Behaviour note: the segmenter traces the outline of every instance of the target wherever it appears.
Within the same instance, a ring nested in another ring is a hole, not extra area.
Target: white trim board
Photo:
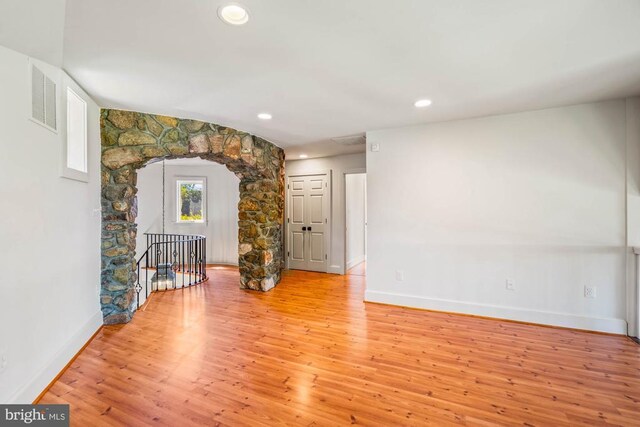
[[[346,268],[347,271],[357,265],[365,261],[366,259],[366,255],[363,254],[351,260],[346,263],[347,267]]]
[[[347,169],[343,172],[342,176],[343,202],[344,209],[342,213],[343,219],[343,223],[345,226],[341,233],[344,251],[344,257],[343,264],[344,268],[340,268],[339,272],[337,274],[345,275],[350,268],[357,264],[348,265],[354,261],[347,260],[347,238],[348,240],[346,224],[347,220],[347,201],[346,180],[346,176],[350,174],[365,174],[365,176],[367,172],[366,168],[353,168]],[[366,236],[365,238],[365,255],[366,253]],[[366,194],[365,196],[365,204],[366,202]],[[365,257],[366,260],[366,254]]]
[[[405,294],[366,290],[364,302],[372,302],[438,311],[475,315],[547,325],[625,335],[627,334],[627,325],[625,319],[592,317],[563,313],[539,311],[513,307],[489,305],[441,299],[414,296]]]
[[[330,265],[327,270],[327,273],[341,275],[343,275],[343,271],[342,266],[338,265]]]
[[[98,311],[68,340],[47,365],[43,367],[37,372],[9,399],[8,403],[19,404],[31,404],[50,383],[59,374],[78,352],[89,340],[103,324],[103,316],[101,311]]]

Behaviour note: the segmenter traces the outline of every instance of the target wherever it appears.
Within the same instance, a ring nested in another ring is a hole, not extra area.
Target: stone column
[[[102,222],[102,244],[101,303],[105,324],[122,323],[128,322],[132,317],[136,300],[134,287],[136,279],[136,263],[135,259],[137,202],[135,195],[137,191],[135,185],[136,173],[134,169],[129,166],[113,172],[103,167]]]
[[[283,254],[282,243],[284,200],[281,191],[281,185],[278,181],[270,180],[245,180],[241,182],[240,189],[239,216],[239,261],[241,277],[241,287],[247,289],[267,291],[274,287],[280,280],[280,273],[283,266]]]

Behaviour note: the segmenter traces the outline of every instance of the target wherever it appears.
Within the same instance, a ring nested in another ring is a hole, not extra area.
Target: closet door
[[[323,272],[327,272],[327,250],[326,246],[328,227],[328,182],[326,174],[314,174],[289,177],[287,189],[288,193],[288,213],[287,224],[288,228],[287,249],[289,268],[296,269]]]

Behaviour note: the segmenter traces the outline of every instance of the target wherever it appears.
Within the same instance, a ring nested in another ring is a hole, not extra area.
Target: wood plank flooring
[[[244,292],[238,289],[238,271],[232,268],[213,268],[208,284],[154,295],[145,310],[138,313],[129,325],[105,327],[43,398],[40,403],[70,403],[73,426],[313,425],[318,426],[357,425],[387,426],[404,425],[500,425],[553,426],[582,425],[625,426],[640,425],[640,347],[627,338],[389,306],[363,303],[364,276],[339,276],[305,272],[286,272],[282,283],[269,293]]]

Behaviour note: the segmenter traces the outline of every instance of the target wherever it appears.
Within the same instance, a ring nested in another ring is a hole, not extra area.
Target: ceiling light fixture
[[[432,101],[427,99],[423,99],[419,100],[414,103],[415,107],[420,108],[422,108],[430,106],[432,103]]]
[[[249,18],[249,14],[247,9],[243,6],[239,4],[235,3],[229,3],[218,8],[218,15],[220,19],[229,24],[237,26],[242,25],[248,22]]]
[[[299,157],[299,158],[303,159],[308,158],[308,155],[304,154],[300,154]]]
[[[259,113],[258,116],[259,119],[264,120],[270,120],[272,119],[272,115],[268,113]]]

